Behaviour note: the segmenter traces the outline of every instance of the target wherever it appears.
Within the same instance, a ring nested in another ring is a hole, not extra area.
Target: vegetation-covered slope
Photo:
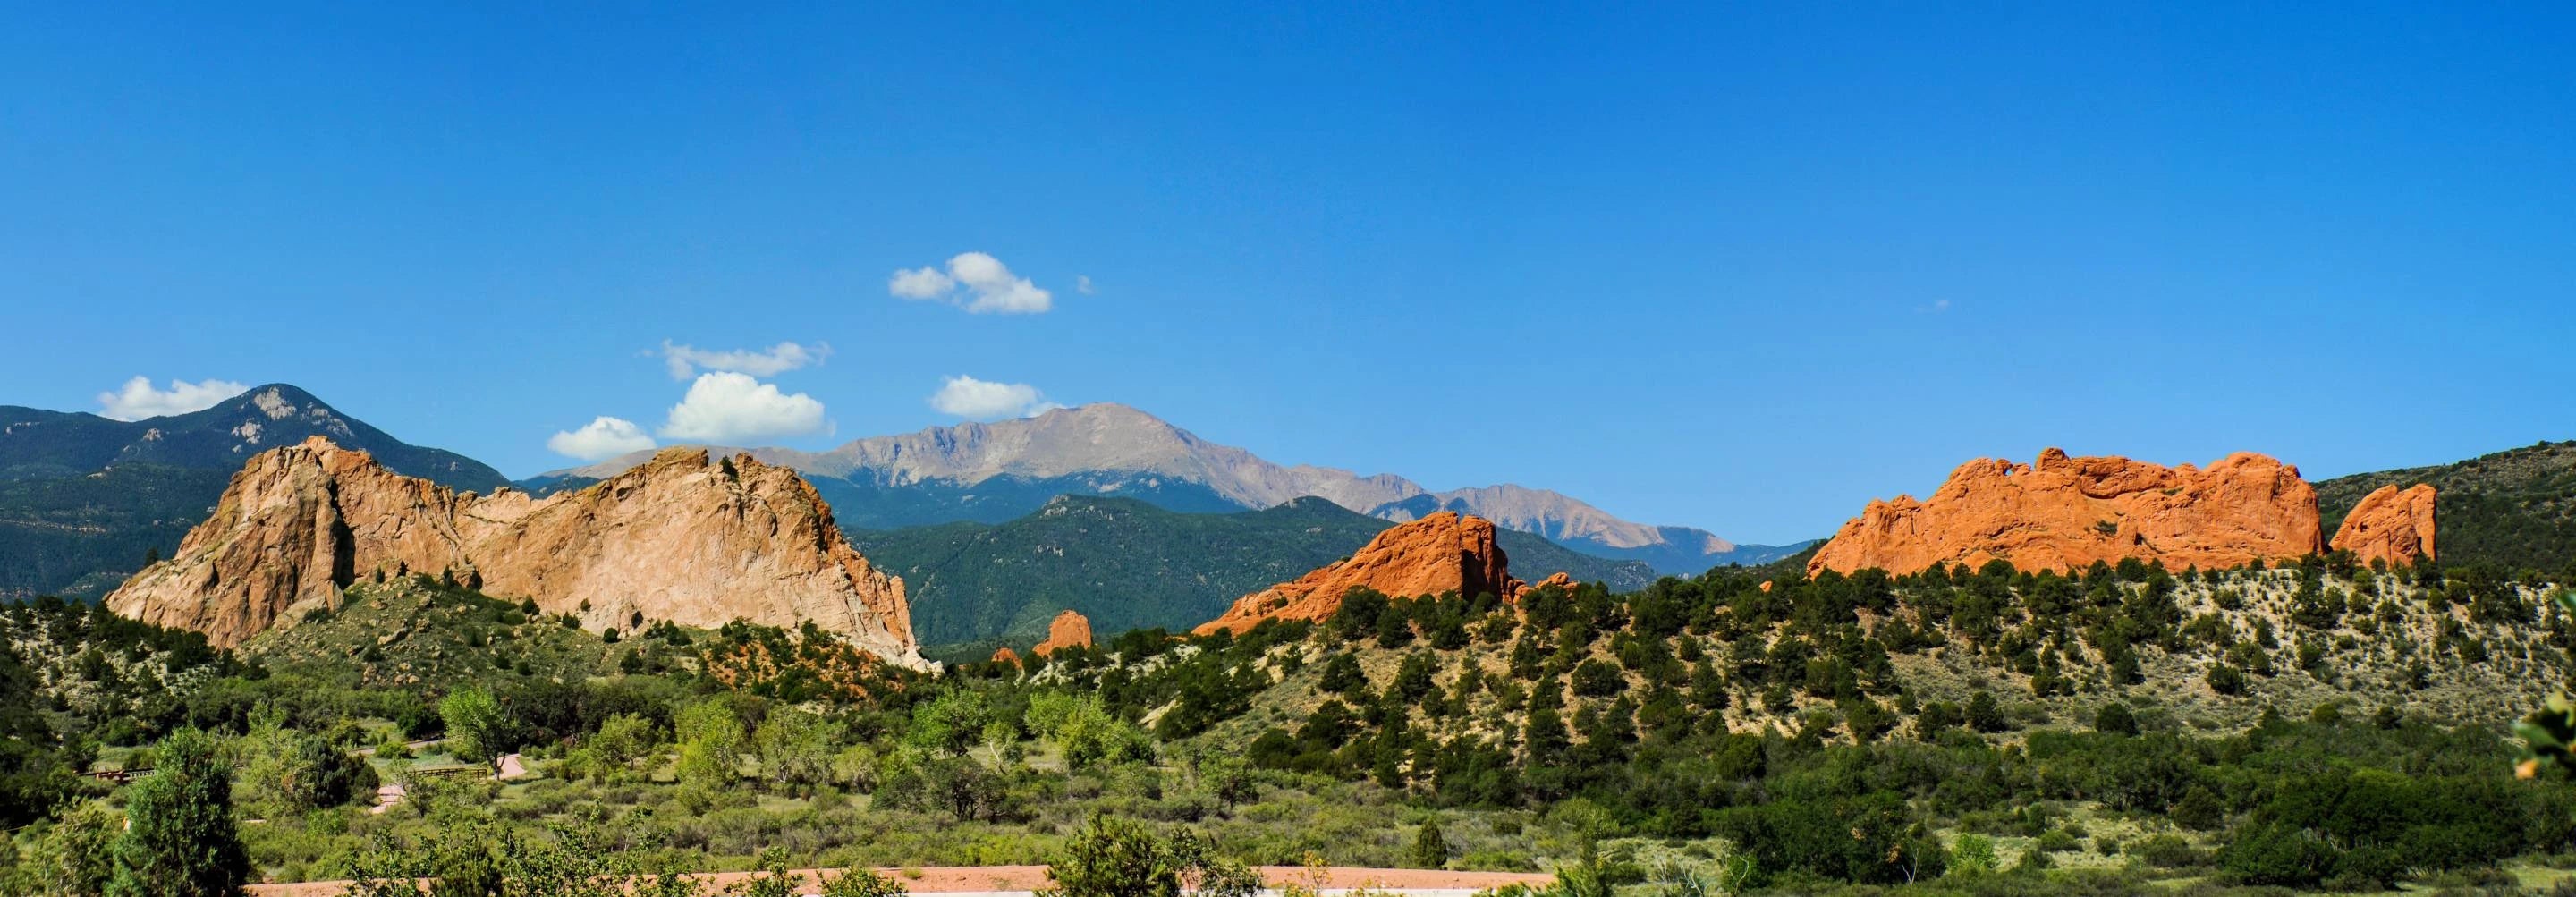
[[[1791,883],[1805,876],[1894,884],[1939,874],[1966,838],[2009,839],[2028,863],[2101,863],[2082,854],[2136,857],[2128,868],[2218,866],[2242,883],[2370,888],[2408,876],[2572,843],[2565,786],[2514,783],[2499,730],[2568,678],[2571,629],[2547,586],[2422,571],[2401,576],[2311,566],[2182,576],[2132,563],[2072,578],[2017,573],[1999,564],[1898,578],[1723,570],[1627,595],[1543,590],[1524,597],[1519,613],[1458,598],[1405,602],[1357,592],[1326,624],[1269,624],[1236,640],[1123,638],[1092,652],[1056,655],[1035,678],[1094,689],[1168,738],[1249,747],[1254,764],[1403,788],[1446,806],[1593,806],[1626,831],[1663,839],[1724,838],[1746,857],[1752,879]]]
[[[1303,499],[1266,510],[1219,514],[1182,514],[1134,499],[1061,496],[1033,515],[999,525],[961,523],[888,531],[851,533],[861,553],[906,580],[917,639],[925,645],[966,645],[988,654],[996,641],[1024,648],[1044,635],[1048,621],[1064,608],[1084,613],[1097,633],[1147,628],[1185,629],[1214,618],[1237,598],[1347,556],[1394,523],[1352,512],[1320,499]],[[1532,580],[1560,570],[1621,589],[1641,588],[1654,575],[1646,565],[1582,556],[1535,535],[1506,531],[1498,538],[1516,574]]]
[[[2499,452],[2452,464],[2367,473],[2326,480],[2316,484],[2325,533],[2332,534],[2363,496],[2382,486],[2427,483],[2435,486],[2438,551],[2444,564],[2491,564],[2503,570],[2576,571],[2576,441],[2545,443]]]

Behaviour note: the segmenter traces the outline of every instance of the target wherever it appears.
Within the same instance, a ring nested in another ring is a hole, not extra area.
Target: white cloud
[[[1064,406],[1046,399],[1039,390],[1027,384],[990,382],[962,375],[945,378],[942,388],[928,398],[930,406],[943,414],[972,419],[990,419],[1031,416]]]
[[[126,421],[187,413],[207,408],[247,391],[249,386],[237,382],[209,379],[193,384],[173,379],[168,390],[155,390],[146,376],[135,376],[116,391],[99,393],[97,399],[102,407],[101,415],[115,420]]]
[[[765,350],[705,350],[665,340],[660,351],[674,380],[685,380],[699,370],[740,372],[758,376],[773,376],[782,372],[819,364],[832,353],[828,344],[818,344],[810,348],[794,342],[782,342]]]
[[[655,441],[633,422],[614,417],[600,416],[586,426],[574,431],[559,431],[546,441],[547,448],[559,454],[587,461],[596,461],[655,447]]]
[[[1052,292],[1035,286],[1031,280],[1014,275],[1000,260],[984,252],[965,252],[947,261],[944,271],[930,267],[896,271],[887,282],[890,295],[912,301],[936,301],[958,306],[972,313],[1030,314],[1045,313],[1052,308]]]
[[[926,266],[916,270],[898,270],[890,279],[889,290],[892,295],[910,300],[927,300],[938,299],[949,293],[956,285],[954,280],[937,269]]]
[[[1076,282],[1076,291],[1083,295],[1094,295],[1095,289],[1091,278],[1087,275],[1077,275]]]
[[[685,441],[733,443],[816,433],[826,429],[823,404],[803,393],[783,394],[777,387],[740,372],[718,371],[699,374],[680,403],[672,407],[658,433],[665,438]]]

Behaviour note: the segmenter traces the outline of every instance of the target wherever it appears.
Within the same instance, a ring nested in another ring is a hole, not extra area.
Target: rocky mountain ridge
[[[487,497],[392,472],[368,455],[314,436],[299,444],[258,454],[233,478],[212,518],[192,530],[173,557],[144,569],[107,598],[108,607],[129,618],[206,633],[216,645],[232,646],[259,632],[337,607],[343,588],[359,579],[435,572],[494,595],[533,600],[544,613],[575,615],[586,629],[605,630],[657,619],[710,628],[738,619],[789,629],[810,621],[891,663],[921,668],[903,582],[877,569],[848,544],[814,489],[792,471],[744,457],[711,460],[703,450],[674,449],[588,489],[540,499],[507,488]]]
[[[294,385],[272,382],[200,411],[124,422],[82,412],[61,412],[15,406],[0,406],[0,480],[86,476],[120,465],[151,465],[198,469],[236,470],[253,454],[320,436],[346,447],[367,451],[390,469],[455,488],[488,491],[509,482],[499,471],[455,452],[410,445],[341,412]]]
[[[867,516],[856,501],[881,502],[887,489],[954,494],[943,506],[921,509],[922,519],[895,518],[884,523],[902,525],[965,519],[995,523],[1033,510],[1047,498],[1067,492],[1136,496],[1177,510],[1262,509],[1310,495],[1351,510],[1400,523],[1441,511],[1468,513],[1598,556],[1643,560],[1668,573],[1694,573],[1729,562],[1763,563],[1804,546],[1739,546],[1704,530],[1633,523],[1562,493],[1507,484],[1436,492],[1393,474],[1364,475],[1331,467],[1277,465],[1240,448],[1217,444],[1130,406],[1097,402],[1014,420],[928,428],[914,433],[864,438],[821,453],[772,448],[741,449],[766,462],[793,467],[811,476],[854,520]],[[546,474],[531,483],[580,482],[607,476],[641,461],[648,453],[635,453],[600,463]]]

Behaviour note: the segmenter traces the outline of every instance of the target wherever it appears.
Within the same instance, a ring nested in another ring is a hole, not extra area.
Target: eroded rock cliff
[[[2067,571],[2132,557],[2159,560],[2169,569],[2234,567],[2256,559],[2295,558],[2322,550],[2316,494],[2293,467],[2257,453],[2236,453],[2201,469],[2188,464],[2170,467],[2113,456],[2071,457],[2052,447],[2027,466],[1996,459],[1980,459],[1961,465],[1927,501],[1907,497],[1871,502],[1862,515],[1847,522],[1807,565],[1810,573],[1877,567],[1893,573],[1915,573],[1935,563],[1964,563],[1973,567],[2000,557],[2020,568]]]
[[[891,663],[921,668],[902,580],[878,570],[848,544],[819,495],[794,471],[741,456],[713,461],[703,449],[675,449],[586,489],[540,500],[507,488],[485,497],[390,472],[368,455],[317,438],[255,456],[235,475],[211,518],[190,532],[172,558],[140,571],[107,599],[109,608],[135,619],[205,632],[216,645],[230,646],[272,626],[289,625],[310,609],[334,607],[344,586],[360,577],[445,572],[492,595],[532,599],[547,613],[572,613],[593,630],[628,626],[634,616],[711,628],[738,618],[786,628],[810,621]]]
[[[1505,552],[1495,543],[1495,526],[1485,519],[1440,511],[1381,532],[1353,556],[1239,599],[1222,616],[1195,629],[1202,634],[1225,630],[1241,633],[1267,619],[1317,620],[1331,617],[1351,588],[1368,587],[1392,597],[1412,598],[1455,590],[1466,595],[1489,593],[1508,600],[1518,597],[1524,583],[1509,576]]]
[[[2435,558],[2435,516],[2436,490],[2432,485],[2418,484],[2402,490],[2392,484],[2366,494],[2346,517],[2329,543],[2333,549],[2351,551],[2364,563],[2381,559],[2391,566],[2413,565],[2419,558]]]
[[[1032,656],[1043,657],[1062,649],[1086,649],[1094,645],[1093,634],[1087,618],[1074,610],[1068,609],[1063,611],[1051,621],[1048,636],[1033,648]]]

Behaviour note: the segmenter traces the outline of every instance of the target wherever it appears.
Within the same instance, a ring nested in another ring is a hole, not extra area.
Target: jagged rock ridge
[[[2053,447],[2028,466],[1987,458],[1962,464],[1928,500],[1872,501],[1862,515],[1847,522],[1808,564],[1809,572],[1871,568],[1910,574],[1936,563],[1979,565],[2000,557],[2024,569],[2070,570],[2131,557],[2158,560],[2171,569],[2233,567],[2258,559],[2296,558],[2323,550],[2315,492],[2292,467],[2264,455],[2237,452],[2203,469],[2186,464],[2171,468],[2114,456],[2072,457]]]
[[[1195,628],[1200,635],[1225,630],[1241,633],[1266,620],[1319,620],[1331,617],[1351,589],[1366,587],[1393,597],[1417,597],[1453,591],[1468,595],[1490,593],[1509,601],[1518,597],[1525,585],[1509,573],[1507,556],[1497,544],[1493,522],[1452,512],[1441,512],[1385,530],[1351,557],[1239,599],[1221,617]]]
[[[218,645],[233,645],[266,628],[292,624],[309,610],[336,606],[342,587],[362,576],[447,572],[496,596],[532,598],[547,613],[571,613],[592,630],[629,626],[633,617],[715,627],[737,618],[787,628],[809,621],[892,663],[921,668],[902,580],[878,570],[847,543],[818,494],[795,472],[742,456],[713,462],[705,450],[673,449],[590,488],[541,499],[508,488],[486,497],[394,473],[369,456],[313,436],[300,444],[259,454],[234,476],[212,517],[189,533],[173,557],[139,572],[108,598],[108,607],[131,618],[204,632]]]

